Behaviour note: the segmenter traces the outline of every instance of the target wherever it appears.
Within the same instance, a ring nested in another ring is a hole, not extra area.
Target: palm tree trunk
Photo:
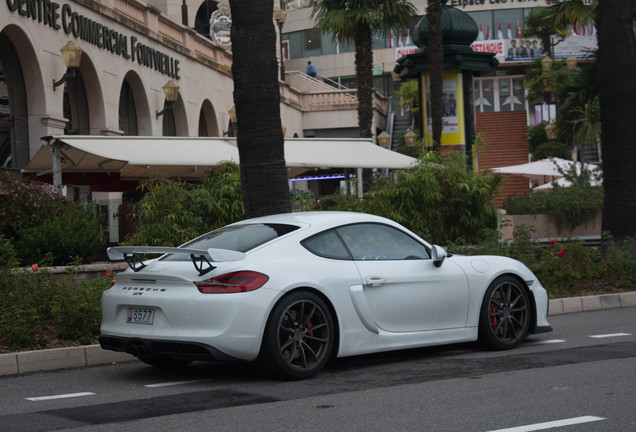
[[[372,131],[373,109],[373,82],[372,67],[373,63],[372,38],[372,33],[371,28],[368,23],[360,21],[356,23],[357,29],[355,33],[355,46],[356,50],[355,57],[355,67],[357,84],[358,106],[358,112],[360,137],[365,138],[370,138],[373,136]]]
[[[231,35],[233,56],[234,100],[237,117],[237,139],[240,161],[240,169],[245,216],[252,217],[292,211],[284,155],[284,141],[280,116],[280,99],[276,53],[276,35],[273,20],[273,2],[269,0],[230,0],[232,16],[232,28]]]
[[[359,133],[361,138],[373,138],[373,133],[372,129],[373,121],[373,76],[372,69],[373,61],[372,38],[372,31],[368,22],[358,21],[356,24],[356,28],[354,41],[355,45],[355,64],[357,87],[358,106],[357,110],[358,116]],[[372,171],[366,168],[363,172],[363,182],[366,186],[372,181]]]
[[[636,241],[636,154],[636,134],[632,132],[633,120],[636,115],[636,81],[633,74],[636,69],[636,58],[634,54],[634,34],[632,18],[631,0],[598,1],[598,74],[602,135],[604,204],[602,222],[602,231],[610,231],[618,247],[626,243],[628,237]],[[632,258],[636,259],[636,242],[632,242],[630,249]]]
[[[441,27],[442,5],[440,0],[429,0],[427,10],[429,29],[428,40],[429,44],[427,48],[430,67],[430,91],[433,150],[439,154],[441,146],[443,107],[442,92],[443,94],[443,43]]]

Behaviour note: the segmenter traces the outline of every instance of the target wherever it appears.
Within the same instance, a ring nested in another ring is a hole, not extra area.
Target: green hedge
[[[77,341],[89,345],[99,333],[101,318],[101,294],[110,286],[111,276],[107,274],[94,280],[78,282],[74,274],[55,275],[43,270],[35,272],[31,270],[12,270],[5,269],[0,271],[0,345],[15,349],[28,349],[48,346],[55,339]]]

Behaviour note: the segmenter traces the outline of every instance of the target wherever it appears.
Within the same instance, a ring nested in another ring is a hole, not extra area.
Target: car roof
[[[327,211],[315,211],[313,212],[302,212],[278,214],[243,220],[236,224],[263,223],[274,223],[289,224],[309,226],[316,230],[320,230],[340,225],[365,222],[374,222],[387,223],[392,225],[396,225],[396,223],[385,218],[378,216],[369,214],[353,212]]]

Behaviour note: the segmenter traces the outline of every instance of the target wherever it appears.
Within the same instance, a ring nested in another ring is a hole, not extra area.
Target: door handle
[[[385,282],[384,278],[379,276],[369,276],[366,278],[367,284],[370,287],[375,287],[383,285]]]

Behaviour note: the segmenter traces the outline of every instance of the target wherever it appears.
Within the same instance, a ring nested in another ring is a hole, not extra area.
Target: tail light
[[[240,271],[217,276],[206,280],[194,282],[200,292],[205,294],[226,293],[236,293],[253,291],[263,286],[269,280],[268,276],[261,273],[250,271]]]

